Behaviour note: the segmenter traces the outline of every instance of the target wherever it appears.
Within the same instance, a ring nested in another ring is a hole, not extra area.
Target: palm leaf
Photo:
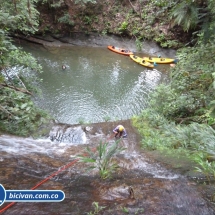
[[[194,28],[197,26],[199,19],[199,8],[198,8],[196,3],[192,1],[184,1],[179,4],[176,5],[173,9],[170,15],[173,20],[174,18],[174,24],[177,24],[182,26],[184,30],[184,31],[188,31],[189,29]]]

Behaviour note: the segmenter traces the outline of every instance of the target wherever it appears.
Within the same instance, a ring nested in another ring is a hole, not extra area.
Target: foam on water
[[[55,153],[56,151],[59,153],[63,153],[72,145],[78,145],[74,143],[68,143],[62,142],[52,141],[48,138],[41,139],[25,138],[12,136],[6,135],[1,135],[0,138],[0,151],[7,152],[8,154],[15,155],[20,155],[29,154],[33,152],[37,152],[47,154]]]
[[[135,151],[133,152],[127,153],[122,156],[124,156],[119,165],[127,169],[137,169],[142,170],[147,173],[152,174],[154,178],[155,178],[175,179],[179,177],[179,175],[172,173],[157,163],[151,163],[142,155]]]

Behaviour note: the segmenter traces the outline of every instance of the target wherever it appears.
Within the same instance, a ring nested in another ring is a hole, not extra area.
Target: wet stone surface
[[[211,215],[215,214],[213,207],[209,202],[205,200],[200,189],[193,181],[189,181],[186,176],[181,174],[173,168],[172,172],[166,162],[160,163],[149,153],[143,151],[139,146],[140,138],[131,124],[129,120],[126,121],[98,123],[86,125],[75,125],[55,124],[50,131],[48,138],[39,139],[25,138],[3,135],[0,136],[0,182],[7,190],[11,189],[18,190],[30,189],[46,178],[56,172],[69,163],[77,159],[77,155],[85,153],[86,146],[94,150],[100,141],[113,144],[114,140],[111,136],[113,128],[119,124],[123,124],[127,131],[128,137],[121,140],[119,144],[127,149],[115,157],[115,159],[120,167],[111,179],[101,180],[97,171],[86,171],[87,164],[79,162],[77,162],[55,175],[49,180],[39,186],[37,189],[54,190],[62,190],[65,194],[65,199],[61,202],[17,203],[3,212],[2,214],[29,214],[74,215],[84,215],[95,210],[92,206],[92,202],[98,202],[99,206],[106,207],[98,214],[109,215],[137,214],[150,215]],[[9,204],[5,202],[0,208],[0,210]]]

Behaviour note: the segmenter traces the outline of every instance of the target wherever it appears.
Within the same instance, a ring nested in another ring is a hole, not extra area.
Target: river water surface
[[[129,57],[117,54],[110,51],[105,47],[92,47],[74,46],[67,48],[52,48],[46,49],[41,45],[23,44],[24,49],[34,55],[43,67],[43,73],[38,76],[43,79],[40,87],[42,91],[42,97],[37,97],[36,102],[38,106],[49,111],[52,116],[60,122],[73,124],[83,122],[100,122],[108,119],[112,120],[127,119],[135,114],[139,114],[147,105],[150,92],[160,83],[168,81],[169,65],[159,65],[153,69],[148,69],[132,61]],[[65,70],[62,69],[62,65],[66,66]],[[142,53],[139,56],[149,55]]]

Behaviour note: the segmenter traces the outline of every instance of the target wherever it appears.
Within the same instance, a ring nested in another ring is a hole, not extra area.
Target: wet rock
[[[86,135],[84,131],[81,126],[72,126],[66,125],[56,124],[52,129],[49,134],[50,140],[54,142],[60,142],[74,144],[85,144],[86,142]]]
[[[102,198],[102,199],[109,200],[121,200],[125,199],[134,198],[134,193],[133,189],[129,186],[125,185],[121,185],[117,187],[103,187],[100,192],[102,193],[100,194]]]
[[[92,127],[86,126],[84,130],[87,132],[90,132],[88,131],[92,130]]]
[[[99,178],[98,171],[94,174],[92,170],[89,172],[85,172],[86,164],[77,162],[52,177],[38,188],[43,190],[64,190],[66,198],[58,204],[54,202],[46,203],[18,203],[14,206],[8,209],[4,214],[8,215],[21,214],[19,215],[34,214],[46,215],[49,214],[71,214],[69,215],[88,214],[95,211],[91,204],[96,201],[99,206],[106,206],[99,214],[108,215],[138,214],[139,215],[195,215],[214,215],[214,210],[202,196],[204,186],[200,192],[196,188],[195,184],[191,183],[184,177],[173,177],[171,172],[169,173],[161,165],[157,165],[151,157],[147,160],[145,152],[138,148],[139,138],[129,121],[124,121],[119,123],[124,125],[129,134],[127,140],[120,143],[128,148],[117,160],[120,165],[120,171],[113,175],[113,178],[105,180]],[[61,169],[74,160],[74,155],[83,153],[86,145],[82,144],[70,144],[70,141],[79,142],[83,142],[82,135],[87,139],[87,143],[90,149],[97,147],[101,137],[105,138],[119,122],[111,122],[107,123],[90,124],[90,129],[87,133],[83,125],[68,125],[56,124],[50,132],[50,137],[53,137],[53,143],[49,140],[35,140],[28,138],[21,138],[9,136],[0,136],[0,157],[2,158],[0,164],[0,181],[6,189],[10,190],[29,189]],[[212,199],[214,195],[214,186],[208,187],[207,185],[208,198]],[[68,143],[58,142],[58,140],[68,141]],[[98,131],[102,131],[101,135],[97,136]],[[6,202],[2,207],[6,207]],[[74,139],[71,135],[75,135]]]

